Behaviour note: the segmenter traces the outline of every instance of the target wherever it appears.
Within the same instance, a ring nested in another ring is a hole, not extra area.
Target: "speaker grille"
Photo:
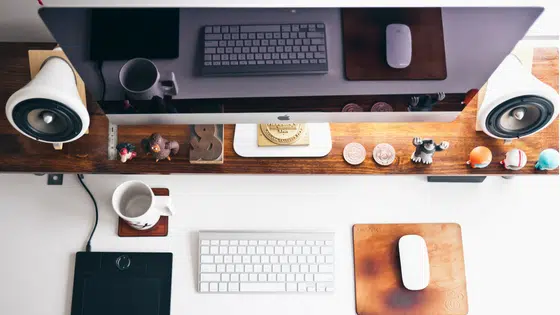
[[[554,113],[554,105],[548,100],[539,96],[526,95],[510,99],[502,103],[494,108],[487,117],[485,122],[487,130],[492,134],[500,138],[520,138],[537,132],[549,123]],[[523,117],[513,115],[517,112],[523,112]]]
[[[79,134],[82,129],[82,122],[78,114],[67,106],[59,102],[47,99],[36,98],[26,100],[16,105],[13,111],[13,119],[18,128],[31,137],[44,141],[55,142],[64,142],[73,139]]]

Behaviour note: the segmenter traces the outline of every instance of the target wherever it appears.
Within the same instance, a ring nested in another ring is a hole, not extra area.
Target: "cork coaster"
[[[161,216],[158,222],[154,227],[148,230],[137,230],[133,228],[129,225],[121,218],[119,218],[118,229],[118,237],[160,237],[168,235],[168,229],[169,217],[165,216]],[[169,190],[166,188],[152,188],[152,190],[156,196],[169,196]]]

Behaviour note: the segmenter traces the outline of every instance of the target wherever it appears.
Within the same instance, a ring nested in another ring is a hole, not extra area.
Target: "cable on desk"
[[[89,195],[91,199],[93,202],[95,210],[95,222],[92,230],[86,245],[86,250],[87,252],[91,252],[91,244],[92,238],[96,230],[98,223],[98,216],[99,216],[97,203],[94,197],[88,188],[83,181],[84,175],[82,174],[77,174],[78,179],[83,187]]]
[[[100,100],[103,101],[105,100],[106,88],[106,82],[102,69],[103,65],[103,61],[101,60],[100,60],[96,62],[97,68],[99,75],[100,78],[102,82],[102,95]]]

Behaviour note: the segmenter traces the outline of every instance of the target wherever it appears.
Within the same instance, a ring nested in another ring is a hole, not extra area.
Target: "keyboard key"
[[[258,275],[254,273],[250,273],[252,274],[249,274],[249,281],[254,282],[258,281]]]
[[[300,272],[304,273],[308,273],[309,271],[309,265],[305,264],[304,264],[300,266]]]
[[[265,33],[265,38],[268,39],[272,39],[273,37],[273,33],[269,32]]]
[[[264,33],[257,33],[257,34],[256,38],[259,39],[264,39]]]
[[[241,274],[240,275],[240,281],[243,282],[248,282],[249,280],[249,275],[245,273]]]
[[[324,264],[326,265],[319,265],[319,272],[324,273],[332,273],[334,270],[333,265],[329,264]]]
[[[213,29],[213,33],[220,33],[221,29],[220,26],[214,26]]]
[[[329,255],[333,253],[333,248],[329,246],[325,246],[321,247],[321,254],[324,255]]]
[[[206,26],[205,28],[205,32],[206,34],[211,33],[212,33],[212,27],[210,26]],[[207,244],[202,244],[205,245],[209,245]]]
[[[219,283],[219,292],[226,292],[227,290],[227,283]]]
[[[271,282],[276,282],[277,280],[276,274],[268,274],[268,280],[266,281]]]
[[[233,258],[233,263],[241,263],[242,261],[242,257],[239,255],[234,255]]]
[[[218,292],[218,283],[210,283],[209,287],[209,291],[212,292]]]
[[[329,282],[334,280],[334,278],[332,274],[324,273],[319,273],[314,275],[314,281],[317,282]],[[309,274],[307,275],[311,276],[313,275]],[[313,281],[312,279],[311,281]]]
[[[239,34],[231,34],[231,39],[236,40],[238,40],[240,38]]]
[[[295,277],[296,282],[303,282],[304,280],[304,275],[302,274],[296,274],[296,279]]]
[[[258,277],[258,281],[261,282],[266,282],[267,280],[267,274],[262,273],[264,274],[259,274]]]
[[[291,30],[291,26],[289,25],[282,25],[281,30],[283,32],[290,32]]]
[[[299,30],[299,25],[292,25],[291,30],[293,32],[298,32]]]
[[[226,272],[231,273],[235,272],[235,268],[233,264],[227,264],[226,267]]]
[[[241,34],[240,35],[240,39],[244,40],[248,38],[248,34],[247,33],[243,33]]]
[[[221,40],[223,41],[220,41],[218,42],[220,47],[226,47],[227,45],[227,41]]]
[[[320,32],[307,32],[307,38],[324,38],[324,33]]]
[[[216,272],[216,265],[212,264],[201,264],[200,267],[200,272],[207,273],[212,273]]]
[[[222,34],[206,34],[204,37],[205,40],[207,41],[218,40],[222,40]]]
[[[302,254],[307,255],[311,254],[311,248],[308,246],[304,246],[302,252]]]
[[[280,26],[278,25],[242,25],[240,28],[240,32],[244,33],[257,32],[279,32],[280,30]]]
[[[230,40],[231,38],[231,34],[223,34],[223,39],[226,40]]]
[[[200,285],[200,292],[208,292],[209,290],[209,283],[201,282]]]
[[[214,260],[213,256],[206,255],[202,255],[200,259],[200,262],[203,263],[213,263],[214,261]]]
[[[220,281],[220,278],[221,280],[220,274],[212,273],[202,273],[201,272],[200,277],[201,282],[205,282]]]
[[[240,264],[236,264],[235,267],[235,272],[241,273],[244,272],[244,265]]]
[[[234,273],[230,275],[230,280],[233,282],[239,282],[239,275],[238,273]]]
[[[225,266],[225,264],[218,264],[217,267],[216,271],[219,273],[224,272],[226,271]]]
[[[229,282],[230,280],[230,275],[226,273],[227,274],[222,274],[221,277],[221,281],[224,282]],[[313,275],[309,274],[307,275],[311,276]]]
[[[238,33],[239,31],[239,26],[230,26],[230,29],[229,29],[231,33]]]
[[[266,265],[263,265],[263,272],[270,273],[268,272],[272,272],[272,265],[268,264],[264,264]]]
[[[260,264],[255,264],[253,268],[254,272],[259,273],[261,273],[263,270],[263,266]]]
[[[205,45],[203,46],[208,47],[217,47],[219,46],[219,42],[217,41],[205,41]]]
[[[221,32],[224,33],[228,33],[229,31],[229,26],[222,26],[221,28]]]
[[[274,264],[279,263],[279,259],[278,256],[270,256],[270,262]]]
[[[286,291],[286,288],[284,283],[276,282],[278,283],[264,283],[259,282],[255,283],[241,283],[240,286],[240,291],[243,292],[282,292]]]
[[[228,291],[231,292],[238,292],[240,288],[239,287],[239,283],[229,283],[228,286]]]

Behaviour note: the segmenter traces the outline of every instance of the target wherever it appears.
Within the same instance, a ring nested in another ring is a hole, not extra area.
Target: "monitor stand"
[[[258,124],[238,124],[235,126],[234,139],[234,151],[239,155],[243,157],[324,157],[332,150],[332,141],[329,123],[308,123],[307,127],[309,131],[309,145],[305,146],[275,146],[259,147],[257,138]]]

